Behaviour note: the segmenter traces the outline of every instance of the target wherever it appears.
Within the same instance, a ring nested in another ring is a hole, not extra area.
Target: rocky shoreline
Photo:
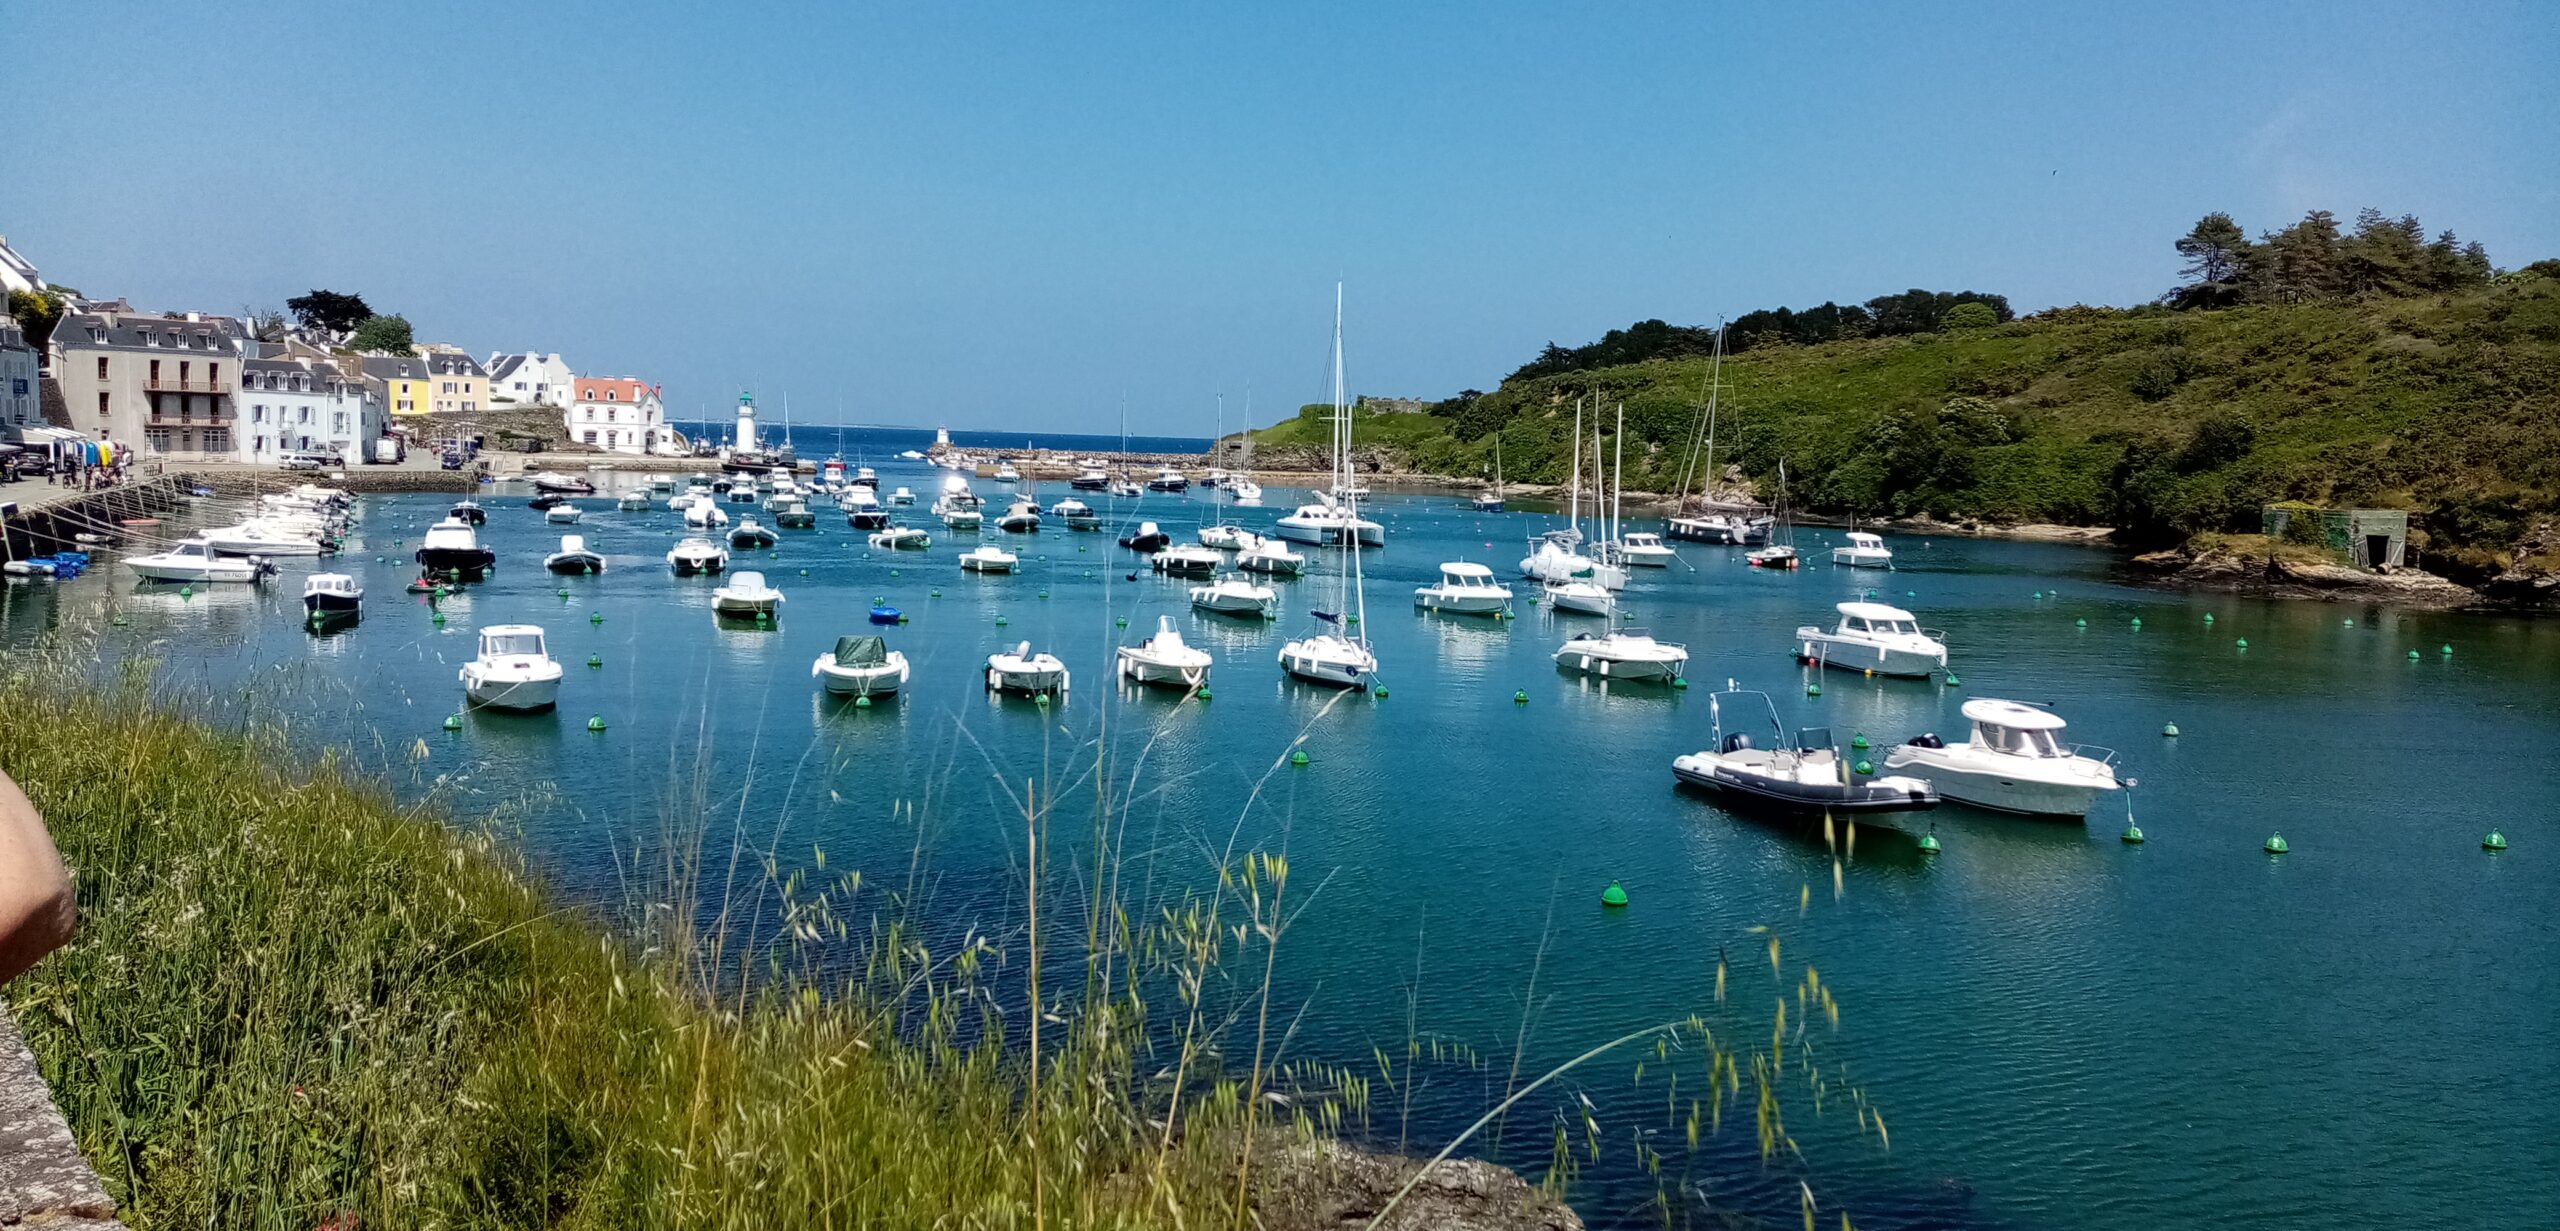
[[[2450,609],[2490,605],[2483,593],[2438,576],[2411,569],[2375,574],[2338,565],[2209,547],[2189,546],[2137,555],[2132,564],[2152,574],[2155,580],[2190,587],[2278,597],[2330,601],[2382,602],[2426,609]]]

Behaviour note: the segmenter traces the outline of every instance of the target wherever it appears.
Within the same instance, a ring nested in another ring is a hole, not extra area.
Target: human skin
[[[70,879],[38,811],[6,773],[0,773],[0,983],[14,978],[71,938],[76,918],[76,901]]]

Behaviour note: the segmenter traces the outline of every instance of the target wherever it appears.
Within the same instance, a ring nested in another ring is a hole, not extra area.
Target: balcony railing
[[[146,422],[151,427],[230,427],[237,423],[237,414],[228,410],[213,411],[199,414],[156,410],[147,415]]]
[[[231,393],[231,382],[222,380],[176,380],[151,376],[146,378],[146,388],[152,392],[188,393],[222,395]]]

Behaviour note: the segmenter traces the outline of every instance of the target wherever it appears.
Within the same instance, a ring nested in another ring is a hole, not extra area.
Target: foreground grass
[[[990,996],[969,982],[975,951],[936,955],[894,936],[839,981],[773,962],[751,991],[717,995],[675,944],[638,949],[547,903],[498,841],[407,809],[326,758],[296,778],[259,734],[222,734],[143,706],[137,692],[92,699],[24,679],[0,683],[0,762],[42,809],[80,885],[80,937],[6,991],[78,1137],[134,1226],[314,1227],[353,1213],[367,1226],[1101,1226],[1223,1222],[1236,1172],[1221,1128],[1163,1135],[1136,1119],[1128,1056],[1087,1028],[1054,1028],[1035,1098],[1031,1064],[994,1023]],[[791,933],[812,941],[845,936],[845,897],[800,893],[787,908]]]

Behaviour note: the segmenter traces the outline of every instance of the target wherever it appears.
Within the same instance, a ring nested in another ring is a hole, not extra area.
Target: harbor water
[[[813,850],[1007,935],[1018,889],[1025,785],[1084,792],[1097,739],[1122,751],[1130,880],[1153,892],[1211,881],[1224,852],[1286,850],[1300,906],[1278,961],[1292,1058],[1364,1068],[1423,1039],[1484,1062],[1425,1061],[1409,1107],[1372,1107],[1372,1136],[1433,1149],[1500,1098],[1514,1063],[1532,1075],[1610,1037],[1711,1004],[1720,953],[1757,1029],[1809,960],[1841,1010],[1807,1029],[1890,1126],[1890,1145],[1859,1131],[1850,1103],[1791,1097],[1786,1128],[1801,1154],[1760,1162],[1746,1098],[1697,1160],[1648,1170],[1639,1143],[1678,1157],[1674,1096],[1629,1053],[1570,1073],[1468,1148],[1540,1175],[1569,1127],[1576,1205],[1595,1226],[1660,1226],[1666,1187],[1678,1220],[1716,1210],[1798,1223],[1798,1180],[1862,1228],[2541,1225],[2560,1207],[2560,1091],[2560,795],[2549,750],[2560,740],[2560,625],[2515,617],[2258,599],[2142,587],[2111,551],[2055,544],[1895,537],[1893,572],[1830,568],[1831,531],[1799,531],[1800,573],[1749,570],[1737,550],[1681,543],[1679,564],[1635,574],[1626,621],[1689,647],[1688,687],[1603,685],[1555,669],[1556,646],[1602,621],[1544,612],[1521,581],[1514,620],[1419,614],[1411,596],[1446,560],[1480,561],[1506,577],[1553,513],[1474,514],[1451,496],[1381,495],[1368,505],[1390,541],[1359,560],[1385,697],[1291,684],[1273,654],[1336,605],[1338,554],[1316,551],[1270,623],[1204,615],[1114,538],[1141,517],[1183,538],[1219,515],[1266,530],[1297,494],[1271,489],[1261,510],[1222,510],[1211,493],[1107,501],[1104,531],[951,536],[925,512],[941,475],[887,452],[867,459],[935,540],[924,553],[873,552],[835,509],[732,567],[760,569],[788,596],[773,627],[715,623],[708,579],[669,576],[678,515],[588,498],[582,525],[549,526],[515,483],[483,495],[498,571],[440,605],[404,592],[418,535],[448,504],[431,496],[369,497],[339,569],[366,587],[361,623],[317,636],[301,625],[299,560],[268,587],[138,588],[106,552],[88,578],[0,588],[0,651],[94,652],[100,680],[147,661],[165,688],[254,698],[319,747],[347,747],[397,785],[517,816],[533,860],[564,896],[620,902],[632,878],[618,854],[680,813],[736,819],[790,862]],[[2085,825],[1938,809],[1936,855],[1885,824],[1847,835],[1738,812],[1674,786],[1669,762],[1708,743],[1707,696],[1728,681],[1768,693],[1786,720],[1888,745],[1927,731],[1958,737],[1969,697],[2048,704],[2139,787],[2102,801]],[[1957,683],[1812,674],[1789,658],[1792,631],[1869,592],[1949,632]],[[538,623],[569,670],[556,714],[471,714],[447,732],[478,627]],[[840,635],[880,632],[914,664],[904,697],[860,711],[820,694],[809,669]],[[1209,702],[1119,685],[1111,652],[1152,632],[1160,614],[1217,657]],[[1074,672],[1068,697],[1046,708],[984,691],[985,656],[1028,640]],[[558,578],[539,565],[568,531],[609,557],[601,576]],[[1014,576],[965,575],[954,557],[975,538],[1022,554]],[[909,622],[875,629],[864,613],[883,599]],[[1769,974],[1768,936],[1784,940],[1787,984]],[[2149,841],[2122,843],[2128,803]]]

